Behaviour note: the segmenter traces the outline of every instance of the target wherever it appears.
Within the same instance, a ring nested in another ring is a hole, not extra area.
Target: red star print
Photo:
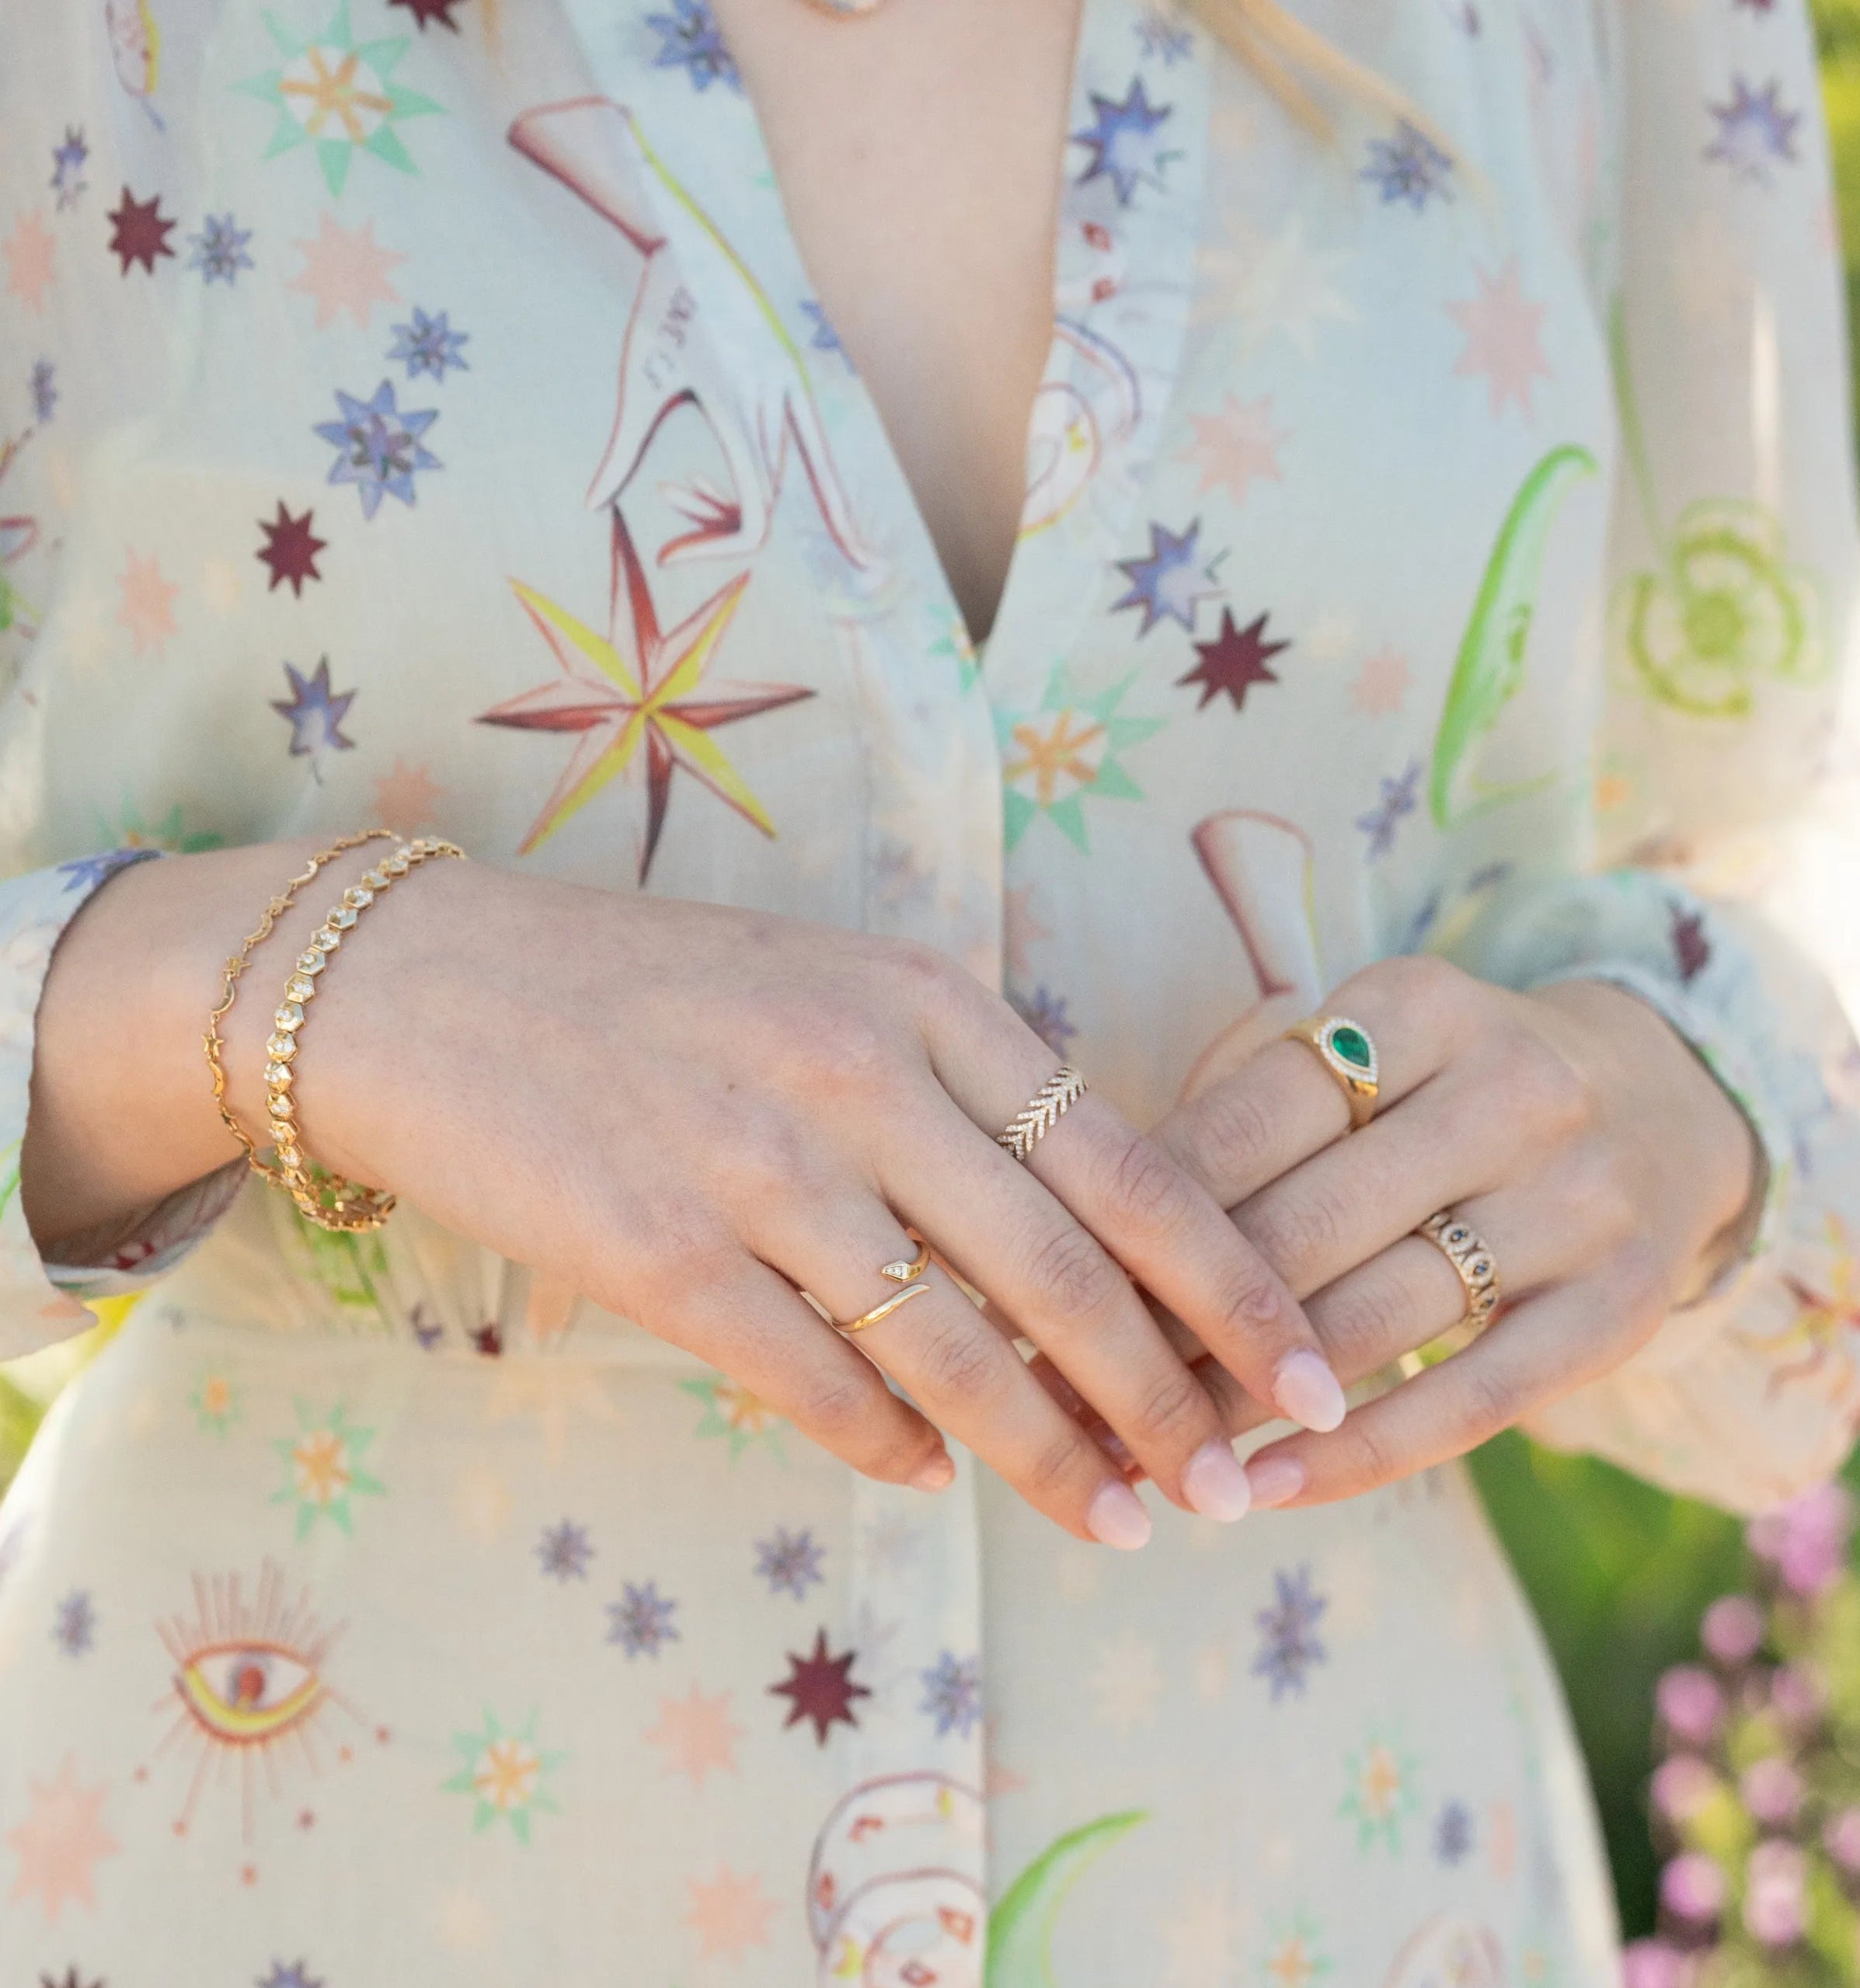
[[[139,263],[147,273],[153,273],[156,257],[174,256],[165,238],[177,223],[159,216],[159,194],[145,202],[138,202],[125,184],[118,209],[107,216],[113,226],[109,251],[120,258],[120,273],[126,277],[132,263]]]
[[[857,1653],[850,1650],[837,1657],[828,1655],[826,1629],[819,1630],[813,1651],[805,1656],[787,1653],[792,1669],[789,1678],[768,1687],[772,1694],[789,1697],[792,1706],[783,1729],[806,1719],[813,1722],[818,1743],[825,1745],[831,1725],[841,1722],[856,1728],[858,1721],[851,1708],[854,1698],[870,1695],[869,1688],[851,1680],[849,1673]]]
[[[314,535],[312,530],[313,510],[308,510],[300,517],[293,517],[280,500],[275,521],[258,521],[266,542],[253,556],[269,568],[271,577],[268,590],[273,590],[287,581],[299,598],[305,580],[320,580],[322,576],[315,562],[316,555],[326,548],[327,542]]]
[[[1269,615],[1263,612],[1243,630],[1236,630],[1231,611],[1223,608],[1221,629],[1214,641],[1193,643],[1200,661],[1178,684],[1179,687],[1199,683],[1202,692],[1197,709],[1203,709],[1220,692],[1227,692],[1235,710],[1242,709],[1247,690],[1255,684],[1278,682],[1277,675],[1266,667],[1268,659],[1291,646],[1290,639],[1270,642],[1263,635]]]
[[[458,25],[451,17],[451,9],[462,3],[462,0],[387,0],[389,6],[402,6],[409,9],[423,33],[430,21],[436,21],[455,33],[459,32]]]
[[[1683,984],[1689,985],[1712,958],[1712,945],[1705,931],[1703,915],[1676,903],[1670,907],[1670,937],[1676,966]]]
[[[474,1331],[471,1336],[475,1349],[483,1356],[496,1358],[501,1356],[503,1350],[500,1328],[493,1321]]]

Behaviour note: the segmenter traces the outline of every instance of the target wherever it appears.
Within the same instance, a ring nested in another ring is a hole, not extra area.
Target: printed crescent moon
[[[1052,1936],[1060,1906],[1085,1869],[1116,1841],[1148,1818],[1144,1810],[1130,1810],[1106,1816],[1060,1837],[1019,1875],[990,1915],[985,1976],[986,1988],[1054,1988],[1050,1962]]]
[[[1551,522],[1569,483],[1598,469],[1594,454],[1578,445],[1564,444],[1548,451],[1529,472],[1513,500],[1493,547],[1458,652],[1437,733],[1430,785],[1430,809],[1437,827],[1451,830],[1474,813],[1538,789],[1552,776],[1498,788],[1484,788],[1467,764],[1475,749],[1495,727],[1504,706],[1522,685],[1527,650]]]

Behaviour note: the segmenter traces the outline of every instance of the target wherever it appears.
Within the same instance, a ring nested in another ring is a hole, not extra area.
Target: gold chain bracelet
[[[301,1034],[322,973],[362,913],[396,881],[429,859],[443,857],[464,858],[464,851],[450,841],[421,837],[404,844],[347,889],[298,956],[282,1002],[275,1012],[264,1072],[268,1120],[277,1165],[266,1174],[288,1191],[301,1214],[321,1228],[342,1232],[364,1232],[381,1228],[396,1204],[394,1195],[319,1169],[313,1172],[304,1154],[293,1087]]]
[[[263,1161],[253,1141],[234,1116],[226,1101],[227,1081],[219,1025],[235,1003],[238,981],[250,964],[254,949],[272,934],[279,919],[293,906],[299,891],[340,855],[375,839],[399,840],[393,830],[378,827],[342,838],[313,857],[267,904],[259,924],[225,964],[221,1001],[210,1012],[204,1039],[204,1051],[211,1075],[214,1096],[222,1120],[241,1145],[252,1168],[275,1183],[277,1172]]]

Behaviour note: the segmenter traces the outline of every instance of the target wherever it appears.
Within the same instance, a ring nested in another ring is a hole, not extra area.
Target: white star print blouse
[[[1297,0],[1299,16],[1400,89],[1429,128],[1346,103],[1326,148],[1189,19],[1130,0],[1086,0],[1064,164],[1054,342],[1030,426],[1024,526],[987,654],[974,653],[873,407],[813,295],[747,97],[702,0],[15,0],[0,32],[0,1352],[25,1353],[85,1323],[81,1299],[140,1293],[119,1335],[58,1405],[0,1512],[0,1976],[117,1988],[625,1983],[629,1988],[1082,1988],[1611,1981],[1612,1924],[1587,1795],[1538,1635],[1457,1471],[1348,1505],[1218,1527],[1167,1509],[1147,1551],[1117,1557],[1063,1538],[970,1464],[939,1500],[857,1480],[723,1376],[403,1210],[378,1238],[326,1237],[234,1167],[129,1225],[104,1263],[42,1262],[16,1193],[36,998],[60,930],[121,860],[388,820],[524,871],[765,908],[935,942],[993,982],[1136,1121],[1150,1122],[1377,956],[1431,948],[1511,986],[1601,973],[1653,1001],[1708,1060],[1761,1133],[1768,1186],[1742,1260],[1625,1369],[1541,1416],[1539,1433],[1740,1509],[1791,1493],[1839,1461],[1860,1406],[1860,1065],[1833,988],[1852,958],[1855,745],[1840,716],[1855,547],[1834,235],[1809,40],[1796,0]]]

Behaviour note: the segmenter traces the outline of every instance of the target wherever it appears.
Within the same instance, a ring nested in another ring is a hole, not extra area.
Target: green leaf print
[[[1061,1904],[1085,1870],[1113,1843],[1148,1818],[1146,1811],[1130,1810],[1106,1816],[1060,1837],[1020,1874],[990,1914],[984,1979],[987,1988],[1053,1988],[1050,1951],[1053,1931]]]
[[[1514,497],[1493,545],[1455,662],[1436,737],[1430,785],[1430,806],[1433,820],[1443,830],[1456,827],[1475,813],[1543,788],[1555,775],[1497,788],[1485,788],[1471,768],[1476,748],[1495,727],[1505,706],[1520,687],[1550,526],[1565,492],[1574,481],[1596,472],[1598,465],[1589,451],[1574,444],[1551,449],[1531,469]]]
[[[1707,497],[1682,509],[1669,533],[1663,527],[1634,388],[1627,348],[1625,311],[1618,297],[1611,316],[1611,348],[1625,455],[1634,479],[1647,533],[1660,555],[1657,569],[1628,573],[1616,585],[1610,606],[1610,649],[1625,681],[1674,711],[1702,719],[1739,719],[1750,713],[1758,678],[1803,685],[1826,676],[1832,659],[1823,636],[1820,601],[1813,577],[1787,565],[1783,528],[1773,513],[1750,499]]]

